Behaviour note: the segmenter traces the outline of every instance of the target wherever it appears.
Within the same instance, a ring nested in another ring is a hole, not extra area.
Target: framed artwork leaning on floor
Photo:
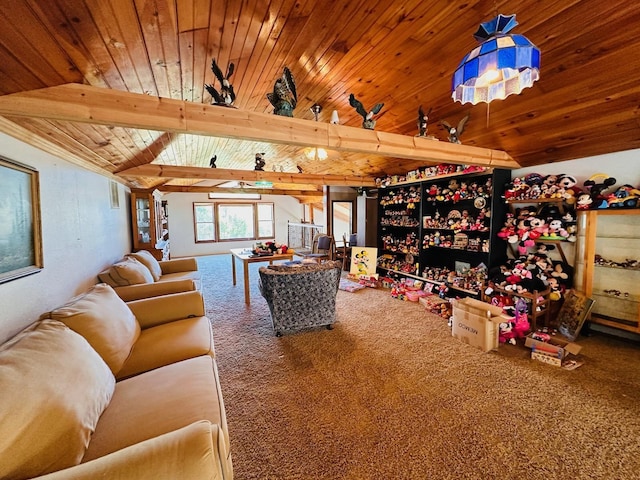
[[[39,272],[43,267],[39,193],[39,181],[38,170],[0,156],[0,284],[28,275]]]
[[[371,247],[352,247],[351,263],[349,273],[355,275],[375,275],[377,267],[377,248]]]

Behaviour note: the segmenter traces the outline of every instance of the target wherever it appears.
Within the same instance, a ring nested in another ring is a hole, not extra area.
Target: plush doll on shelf
[[[516,338],[524,338],[530,329],[530,324],[528,320],[528,307],[526,302],[523,298],[519,298],[515,303],[515,320],[513,328],[513,331]]]
[[[607,194],[609,189],[615,185],[617,180],[616,179],[605,174],[595,174],[583,183],[591,198],[591,204],[589,208],[593,209],[606,208],[608,205],[606,199]]]
[[[576,178],[570,175],[561,175],[558,179],[557,183],[562,193],[562,198],[568,205],[572,205],[576,203],[577,198],[582,191],[578,186],[577,188],[577,182]]]

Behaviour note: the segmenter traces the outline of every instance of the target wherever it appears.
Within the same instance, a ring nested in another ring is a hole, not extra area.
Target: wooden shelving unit
[[[529,306],[528,318],[533,332],[538,328],[538,318],[543,318],[545,327],[550,325],[550,309],[551,311],[550,289],[542,291],[525,292],[517,293],[499,288],[495,288],[494,291],[499,294],[514,297],[519,297],[525,299]],[[490,303],[491,301],[491,295],[486,295],[483,291],[483,301]]]
[[[506,208],[501,198],[504,186],[509,178],[509,172],[501,169],[487,169],[482,171],[441,175],[412,182],[397,183],[380,189],[380,201],[378,231],[379,271],[390,274],[412,278],[438,285],[447,285],[450,296],[481,296],[481,288],[477,288],[463,275],[452,275],[443,280],[443,272],[454,272],[466,266],[471,270],[483,265],[489,269],[506,261],[506,244],[495,235],[503,223]],[[451,180],[456,180],[459,184],[468,183],[469,189],[459,198],[436,198],[429,192],[432,187],[444,192],[451,184]],[[460,219],[467,214],[469,222],[476,219],[480,222],[475,229],[470,223],[453,227],[446,222]],[[411,193],[420,198],[420,202],[413,202],[410,209],[401,192],[409,198]],[[445,241],[441,244],[431,244],[429,238],[436,234]],[[392,194],[399,196],[397,202],[389,202],[388,196]],[[470,188],[475,183],[479,189]]]

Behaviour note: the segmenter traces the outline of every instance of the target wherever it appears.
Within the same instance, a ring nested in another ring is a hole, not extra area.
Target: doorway
[[[348,238],[353,231],[354,209],[353,201],[336,201],[332,201],[332,233],[336,242],[341,242],[343,235]]]

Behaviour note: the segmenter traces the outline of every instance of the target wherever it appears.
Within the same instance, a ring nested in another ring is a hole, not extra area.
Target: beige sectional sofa
[[[49,313],[0,347],[0,478],[9,480],[31,478],[52,479],[233,479],[233,473],[225,412],[214,351],[211,323],[205,315],[202,297],[199,291],[183,292],[125,303],[108,284],[98,284],[88,291]]]
[[[113,287],[117,294],[125,301],[130,301],[149,297],[200,289],[201,278],[196,259],[192,257],[158,261],[147,251],[142,250],[127,255],[120,261],[110,266],[98,274],[98,280]]]

